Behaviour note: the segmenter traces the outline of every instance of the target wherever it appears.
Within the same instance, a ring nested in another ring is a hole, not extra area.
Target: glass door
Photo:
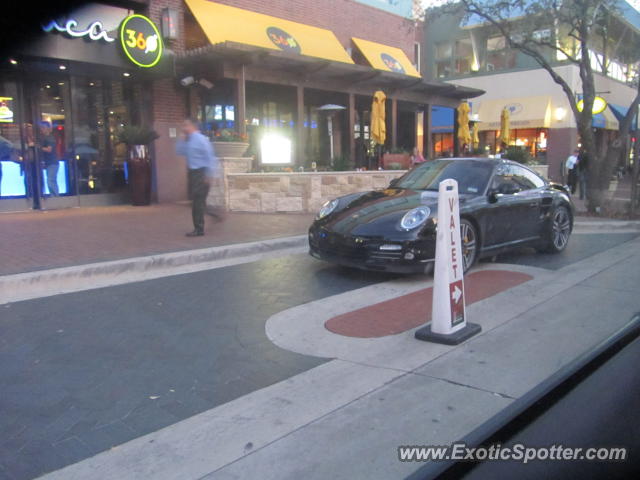
[[[6,80],[0,79],[0,212],[29,210],[34,207],[33,189],[34,174],[36,173],[33,168],[34,162],[32,152],[28,147],[28,138],[32,138],[31,144],[35,145],[32,126],[28,127],[28,123],[24,122],[22,95],[19,83],[13,80]]]
[[[73,133],[70,118],[70,93],[68,77],[59,76],[37,81],[27,85],[28,96],[31,100],[30,115],[35,143],[32,148],[36,160],[37,172],[34,184],[38,183],[38,189],[33,194],[35,204],[39,203],[39,208],[50,209],[78,206],[77,189],[77,174],[76,161],[72,146]],[[28,144],[32,144],[32,139],[28,138]]]

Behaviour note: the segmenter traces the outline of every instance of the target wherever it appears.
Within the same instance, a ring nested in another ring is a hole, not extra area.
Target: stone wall
[[[282,212],[295,213],[315,213],[325,201],[336,197],[357,192],[382,189],[388,186],[391,180],[402,175],[405,171],[371,171],[369,172],[320,172],[280,173],[231,173],[227,175],[227,188],[226,193],[228,209],[232,211],[270,213]]]
[[[386,188],[392,180],[404,174],[405,170],[354,172],[304,172],[282,173],[247,173],[251,167],[252,158],[220,158],[224,175],[219,184],[213,185],[207,201],[208,205],[227,209],[231,211],[242,212],[275,213],[279,212],[294,213],[314,213],[328,200],[347,194]],[[547,165],[533,165],[533,170],[546,177],[547,173]]]
[[[219,207],[227,209],[228,205],[228,196],[229,188],[228,179],[230,174],[249,172],[251,168],[253,157],[241,157],[237,158],[225,157],[220,157],[219,160],[222,170],[220,178],[214,182],[211,186],[207,200],[207,204],[214,207]]]

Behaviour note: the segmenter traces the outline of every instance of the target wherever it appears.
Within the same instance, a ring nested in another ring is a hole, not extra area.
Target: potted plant
[[[382,160],[382,168],[386,170],[387,169],[391,169],[390,166],[392,164],[400,164],[403,169],[407,169],[411,168],[410,153],[402,149],[398,148],[393,148],[388,152],[384,153]]]
[[[151,161],[149,153],[149,145],[160,136],[153,130],[149,128],[141,126],[124,126],[118,133],[118,138],[120,142],[126,144],[128,149],[127,164],[128,164],[129,182],[131,192],[132,204],[137,206],[142,205],[149,205],[151,202]]]
[[[218,157],[227,157],[236,158],[243,157],[249,146],[248,137],[247,135],[225,129],[216,132],[213,138],[213,141],[215,152]]]

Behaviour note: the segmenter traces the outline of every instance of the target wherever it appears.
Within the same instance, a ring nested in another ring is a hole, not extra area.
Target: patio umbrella
[[[507,107],[504,107],[501,113],[500,130],[500,135],[499,139],[503,144],[508,145],[510,136],[510,113]]]
[[[478,122],[474,122],[473,124],[472,135],[472,140],[474,149],[478,148],[480,142],[479,137],[479,126]]]
[[[464,145],[471,145],[471,134],[469,128],[469,114],[470,110],[468,102],[462,102],[457,109],[458,113],[458,138],[460,142]]]
[[[386,140],[386,118],[385,107],[386,95],[381,90],[374,92],[371,113],[371,131],[372,139],[378,144],[383,145]]]

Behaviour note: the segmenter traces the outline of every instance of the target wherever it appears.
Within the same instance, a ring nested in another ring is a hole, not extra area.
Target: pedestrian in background
[[[588,172],[588,167],[589,161],[588,156],[585,150],[582,150],[579,154],[577,162],[577,179],[579,186],[579,198],[583,201],[586,197],[587,182]]]
[[[577,183],[577,169],[576,167],[578,162],[579,150],[575,149],[572,155],[568,157],[565,163],[565,167],[567,175],[567,184],[570,188],[571,193],[575,194]]]
[[[219,174],[219,165],[211,141],[199,131],[196,121],[192,119],[185,119],[182,125],[182,137],[176,144],[176,153],[186,157],[188,170],[188,184],[190,197],[192,201],[192,215],[194,230],[185,235],[189,237],[204,236],[204,217],[206,210],[206,201],[211,183]]]
[[[417,147],[414,147],[410,158],[412,167],[418,166],[426,161],[424,157]]]
[[[50,196],[59,197],[59,190],[57,180],[59,166],[59,162],[55,152],[56,142],[54,137],[52,134],[52,128],[49,122],[44,121],[39,123],[40,131],[40,143],[39,141],[41,159],[47,176],[47,185]]]

